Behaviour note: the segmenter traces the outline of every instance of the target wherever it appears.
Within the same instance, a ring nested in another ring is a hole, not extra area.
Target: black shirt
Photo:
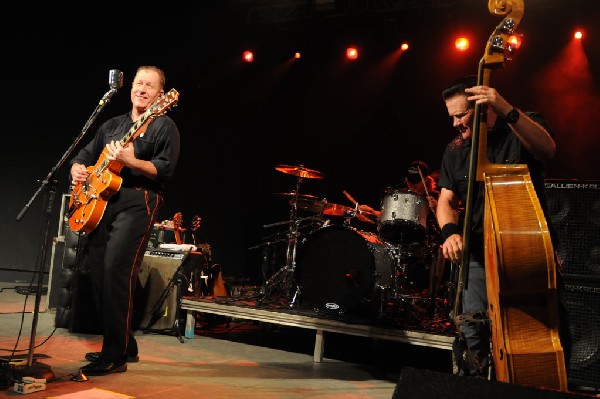
[[[548,220],[547,207],[544,186],[545,168],[542,162],[537,160],[525,149],[520,141],[507,124],[498,117],[496,123],[492,129],[488,129],[487,140],[487,157],[491,163],[502,164],[527,164],[540,204]],[[469,163],[472,139],[463,140],[460,134],[447,145],[442,159],[441,172],[438,189],[445,188],[454,192],[464,205],[466,202],[469,173]],[[482,182],[476,180],[474,190],[476,196],[473,203],[471,225],[471,243],[470,247],[476,259],[483,262],[483,240],[484,186]],[[528,112],[525,114],[544,127],[552,135],[542,115],[534,112]],[[557,237],[550,226],[553,241]]]
[[[173,120],[166,115],[161,115],[152,120],[144,133],[133,140],[134,150],[136,158],[152,162],[158,171],[156,180],[145,177],[138,171],[124,167],[119,174],[122,179],[122,187],[142,187],[158,192],[164,188],[164,184],[170,180],[174,173],[180,150],[180,137],[178,129]],[[69,163],[79,163],[88,166],[94,165],[98,160],[102,151],[109,142],[121,140],[130,130],[134,124],[131,118],[131,112],[111,118],[100,126],[93,140],[88,143]]]

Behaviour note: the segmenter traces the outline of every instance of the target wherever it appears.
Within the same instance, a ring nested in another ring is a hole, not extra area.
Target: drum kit
[[[275,170],[297,177],[294,191],[273,194],[289,200],[290,207],[289,220],[264,226],[287,225],[285,259],[283,266],[265,281],[260,291],[258,305],[272,301],[275,292],[281,292],[290,309],[296,306],[305,299],[317,313],[342,315],[365,310],[383,317],[389,312],[406,311],[413,314],[416,306],[423,309],[428,317],[437,317],[451,309],[449,295],[445,295],[444,278],[445,261],[441,255],[438,242],[428,234],[428,202],[426,198],[406,189],[388,188],[383,192],[381,200],[381,214],[377,221],[361,212],[357,201],[344,191],[349,200],[354,203],[354,207],[331,203],[325,199],[313,195],[299,193],[303,179],[324,179],[323,173],[300,165],[277,165]],[[360,230],[350,225],[353,219],[377,226],[377,233]],[[301,230],[301,224],[307,220],[313,222],[313,227],[307,232]],[[330,217],[342,217],[345,221],[342,225],[330,223]],[[307,217],[300,217],[299,210],[315,214]]]

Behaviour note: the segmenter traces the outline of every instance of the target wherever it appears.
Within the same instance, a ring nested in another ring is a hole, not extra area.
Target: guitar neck
[[[138,119],[130,129],[119,142],[124,147],[135,139],[138,135],[142,133],[142,127],[150,122],[152,117],[152,113],[148,110]],[[107,154],[106,148],[104,148],[94,170],[95,173],[99,175],[109,166],[111,162],[115,162],[116,161],[111,161],[106,158]]]

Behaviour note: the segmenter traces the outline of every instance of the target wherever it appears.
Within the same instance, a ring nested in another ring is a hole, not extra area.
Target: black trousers
[[[83,253],[82,263],[90,273],[95,304],[102,323],[103,331],[102,357],[107,362],[124,363],[128,354],[137,354],[138,350],[132,327],[133,301],[138,275],[154,221],[162,201],[160,194],[148,190],[131,188],[122,188],[110,198],[104,214],[99,224],[89,235]]]

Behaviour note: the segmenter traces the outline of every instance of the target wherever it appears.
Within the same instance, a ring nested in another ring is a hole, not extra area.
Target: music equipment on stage
[[[95,229],[104,214],[108,201],[121,187],[122,179],[119,175],[124,165],[120,162],[115,160],[111,161],[107,159],[108,153],[106,148],[104,148],[95,165],[87,167],[89,175],[85,182],[77,184],[72,188],[68,211],[69,226],[73,232],[89,233]],[[170,108],[177,104],[179,94],[175,89],[171,89],[146,111],[142,115],[119,142],[124,147],[130,143],[145,132],[149,124],[157,117],[163,114]]]
[[[321,179],[324,177],[322,173],[316,170],[306,168],[302,165],[295,166],[285,165],[277,165],[275,169],[283,173],[292,175],[297,177],[295,189],[292,197],[290,201],[290,219],[288,223],[287,243],[285,264],[263,284],[257,304],[261,304],[271,296],[274,291],[278,290],[282,292],[284,296],[291,298],[289,305],[291,307],[295,306],[298,294],[300,294],[298,285],[294,280],[294,275],[296,260],[297,245],[299,234],[299,226],[301,221],[298,215],[298,206],[300,195],[300,186],[304,178]]]
[[[594,180],[560,179],[545,179],[545,186],[549,216],[558,236],[558,243],[556,250],[562,266],[562,274],[565,280],[566,302],[570,327],[573,337],[573,343],[567,376],[570,387],[574,386],[600,389],[600,181]]]
[[[387,188],[383,194],[381,202],[381,212],[379,228],[379,233],[382,238],[393,243],[406,243],[419,242],[425,239],[427,231],[427,219],[429,206],[427,198],[407,189]]]
[[[589,397],[589,395],[538,388],[463,376],[459,376],[448,373],[411,367],[403,367],[393,394],[392,399],[418,399],[429,398],[462,399],[484,398],[489,399],[504,399],[508,398],[519,399],[578,399]]]
[[[295,274],[301,293],[317,312],[343,315],[347,312],[376,310],[395,280],[394,271],[393,247],[379,239],[375,234],[358,230],[349,226],[327,225],[309,234],[303,241],[298,254],[298,262]]]
[[[185,240],[184,237],[187,229],[181,227],[182,223],[182,214],[178,212],[173,216],[172,220],[166,220],[159,223],[154,223],[148,243],[148,248],[156,248],[160,247],[160,244],[175,244],[179,245],[184,244]]]
[[[165,331],[179,333],[184,329],[186,323],[181,324],[185,318],[179,308],[179,301],[182,296],[200,296],[203,289],[202,284],[212,285],[212,281],[208,282],[202,279],[202,275],[208,275],[208,266],[202,253],[196,252],[183,252],[161,248],[155,249],[148,248],[145,253],[139,273],[134,306],[137,312],[133,325],[143,331]]]
[[[495,377],[498,381],[567,391],[567,382],[564,355],[558,332],[558,305],[554,251],[546,219],[535,191],[527,165],[492,164],[487,158],[487,132],[486,119],[487,107],[478,102],[475,106],[470,160],[468,190],[463,237],[463,258],[461,271],[468,265],[470,224],[474,194],[475,180],[484,182],[485,190],[484,230],[488,311],[491,322],[491,339]],[[478,85],[489,86],[490,70],[502,66],[506,57],[512,55],[509,39],[523,15],[524,7],[522,0],[507,1],[502,8],[490,0],[488,7],[491,14],[507,15],[496,28],[489,39],[478,69]],[[460,272],[460,281],[464,280],[464,272]]]
[[[294,166],[290,165],[277,165],[275,168],[276,170],[286,174],[290,174],[291,175],[296,176],[301,179],[308,178],[317,179],[321,179],[325,177],[322,172],[312,169],[307,168],[302,165],[298,165]]]

